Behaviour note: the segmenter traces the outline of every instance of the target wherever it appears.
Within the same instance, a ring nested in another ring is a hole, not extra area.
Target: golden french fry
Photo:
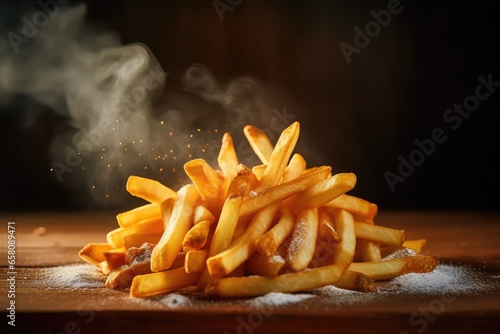
[[[405,232],[402,230],[398,230],[381,226],[368,224],[363,222],[355,222],[356,234],[358,238],[367,240],[385,245],[394,246],[400,246],[403,244],[405,237]]]
[[[347,270],[339,281],[333,285],[339,288],[357,291],[366,292],[373,292],[377,291],[377,287],[374,281],[368,276],[362,273],[353,271]]]
[[[184,266],[186,273],[201,273],[206,267],[206,261],[208,257],[208,250],[191,250],[186,253],[185,261]]]
[[[255,245],[256,240],[267,231],[278,211],[279,205],[275,204],[271,204],[255,215],[245,232],[226,249],[222,252],[210,257],[207,261],[207,267],[211,276],[220,277],[231,272],[249,258],[255,250],[256,246]]]
[[[163,232],[163,223],[161,219],[156,219],[152,220],[147,220],[137,223],[125,228],[120,227],[111,231],[106,235],[107,241],[113,248],[118,248],[124,246],[124,237],[131,234],[145,233],[160,234]]]
[[[110,271],[107,261],[103,260],[105,261],[100,262],[98,266],[101,270],[103,274],[108,275],[109,275],[111,271]]]
[[[277,223],[268,231],[261,237],[256,241],[256,250],[262,257],[267,258],[271,257],[277,250],[284,240],[292,233],[295,222],[295,217],[288,208],[284,208],[281,212],[280,217]]]
[[[194,209],[198,203],[199,199],[199,194],[194,185],[187,184],[178,191],[177,200],[173,208],[171,216],[160,240],[152,251],[151,266],[152,272],[155,272],[169,269],[175,259],[176,256],[182,248],[182,242],[192,223]]]
[[[168,222],[170,219],[174,205],[175,205],[176,199],[172,198],[168,198],[160,204],[161,217],[162,217],[164,231],[166,229]]]
[[[104,252],[111,250],[113,248],[110,244],[106,243],[89,243],[82,248],[79,252],[79,257],[83,260],[91,264],[98,266],[101,262],[105,261]]]
[[[152,203],[160,204],[168,198],[173,198],[175,199],[177,195],[175,191],[169,188],[157,181],[147,178],[136,176],[130,176],[127,181],[126,188],[129,193],[134,196],[142,198]]]
[[[227,181],[227,185],[237,174],[238,158],[235,150],[233,142],[232,137],[229,133],[225,133],[222,140],[222,144],[219,152],[218,159],[218,164],[223,174]]]
[[[339,235],[341,239],[337,247],[332,250],[332,260],[334,264],[339,264],[346,271],[353,260],[356,248],[356,235],[355,224],[353,216],[348,212],[344,210],[340,210],[335,213],[334,222],[335,228]]]
[[[433,271],[438,263],[438,259],[435,257],[423,255],[418,255],[414,256],[410,256],[401,258],[394,258],[389,260],[385,260],[377,262],[352,262],[348,270],[364,273],[372,279],[375,280],[388,280],[404,274],[413,273],[424,273]]]
[[[267,167],[267,165],[254,165],[251,170],[254,174],[259,182],[260,182],[265,171]]]
[[[319,221],[317,209],[306,209],[298,214],[293,230],[285,259],[288,267],[294,271],[301,271],[308,267],[315,253],[315,249],[318,233],[318,223]]]
[[[255,252],[245,263],[245,267],[248,271],[254,275],[267,276],[276,276],[284,270],[285,266],[285,260],[281,256],[277,255],[272,256],[268,258],[263,257]]]
[[[184,170],[198,190],[206,207],[214,216],[218,216],[224,200],[225,192],[225,181],[223,177],[213,169],[210,166],[204,159],[194,159],[184,164]]]
[[[204,247],[208,239],[209,232],[211,223],[208,221],[204,221],[192,226],[186,234],[182,242],[182,249],[187,252],[191,250],[198,250]]]
[[[411,249],[418,254],[419,254],[423,251],[422,250],[426,243],[426,239],[420,239],[416,240],[405,240],[403,243],[403,247],[405,247]]]
[[[302,175],[306,168],[306,162],[302,155],[295,153],[290,160],[287,167],[285,168],[281,182],[282,183],[290,181]]]
[[[327,203],[324,203],[325,207],[336,209],[342,209],[351,212],[353,215],[358,216],[364,220],[369,219],[373,219],[377,214],[378,210],[378,206],[375,204],[360,198],[346,194],[343,194]]]
[[[342,265],[334,264],[299,272],[289,273],[278,275],[273,277],[259,276],[252,276],[224,278],[217,280],[210,284],[205,288],[204,292],[207,297],[250,297],[262,295],[272,292],[290,293],[304,291],[334,284],[340,280],[346,269]]]
[[[193,215],[193,222],[195,225],[204,221],[209,221],[211,225],[215,220],[215,218],[213,215],[206,207],[202,205],[198,205],[195,209]]]
[[[356,183],[356,177],[354,173],[339,173],[308,188],[293,198],[290,205],[294,210],[295,213],[307,208],[316,208],[326,203],[352,189],[353,189]]]
[[[234,192],[240,185],[244,184],[248,185],[247,186],[244,193],[246,196],[249,192],[254,190],[260,183],[256,176],[249,168],[242,164],[237,165],[237,171],[238,171],[237,175],[229,185],[227,193],[230,194]]]
[[[295,122],[286,128],[282,132],[267,164],[267,167],[262,176],[261,183],[258,190],[263,190],[276,185],[280,182],[291,155],[294,149],[299,136],[300,128],[299,122]]]
[[[267,164],[271,156],[274,149],[273,145],[270,141],[266,133],[260,129],[256,127],[251,125],[246,125],[243,129],[244,134],[253,150],[259,158],[263,164]]]
[[[245,197],[240,210],[240,215],[244,216],[252,214],[262,209],[270,204],[282,201],[305,190],[309,187],[325,179],[331,171],[331,167],[325,166],[315,168],[301,176],[288,182],[269,188],[260,192],[251,193]]]
[[[108,275],[105,282],[105,287],[113,289],[120,289],[124,288],[129,287],[132,281],[134,276],[135,276],[132,268],[127,266],[122,266],[111,271]]]
[[[232,239],[238,219],[240,207],[243,199],[243,195],[247,184],[242,184],[232,193],[228,196],[221,211],[220,217],[210,244],[208,256],[211,257],[220,253],[228,247]],[[197,286],[198,289],[202,289],[213,280],[213,279],[209,273],[208,269],[205,269],[201,276]]]
[[[200,274],[186,273],[183,267],[180,268],[156,272],[149,274],[135,276],[132,281],[130,289],[130,297],[147,297],[181,289],[195,285]]]
[[[112,271],[118,268],[127,264],[126,257],[126,252],[124,248],[119,248],[121,249],[112,249],[105,252],[104,251],[104,256],[110,270]]]
[[[125,212],[121,213],[116,216],[119,227],[126,227],[138,222],[149,219],[161,218],[161,210],[159,205],[155,203],[150,203]]]
[[[365,262],[377,262],[381,260],[382,259],[381,252],[379,245],[371,241],[361,239],[359,241],[362,260]]]
[[[334,224],[334,220],[330,213],[324,208],[320,207],[318,208],[319,222],[319,235],[321,239],[328,241],[333,240],[331,241],[340,242],[340,237],[335,228]]]
[[[123,238],[124,248],[128,249],[132,247],[139,247],[143,245],[145,243],[157,244],[159,241],[162,235],[162,233],[135,233],[133,234],[125,235]]]

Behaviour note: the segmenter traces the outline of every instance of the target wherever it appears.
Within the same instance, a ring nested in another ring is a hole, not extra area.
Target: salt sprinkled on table
[[[86,264],[78,264],[45,268],[41,271],[44,277],[42,284],[48,288],[61,288],[84,289],[103,288],[106,277],[96,266],[84,263]]]
[[[309,298],[313,297],[315,295],[307,294],[293,294],[276,292],[272,292],[265,295],[251,299],[247,303],[253,306],[279,306],[292,303],[297,303]]]

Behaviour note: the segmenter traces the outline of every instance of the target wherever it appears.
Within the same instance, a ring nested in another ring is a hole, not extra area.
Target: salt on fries
[[[366,200],[347,194],[356,184],[356,176],[352,173],[332,174],[330,166],[308,167],[302,155],[293,152],[299,136],[300,124],[296,121],[282,132],[274,147],[262,129],[249,124],[242,131],[262,164],[251,167],[239,163],[231,135],[225,132],[217,160],[219,168],[212,168],[204,159],[194,159],[184,164],[184,169],[191,182],[175,191],[157,181],[137,176],[129,176],[127,189],[131,195],[142,198],[148,203],[117,215],[118,227],[107,234],[107,243],[89,243],[78,254],[83,260],[99,267],[107,276],[106,286],[110,288],[130,288],[131,297],[146,297],[188,288],[214,298],[259,296],[270,292],[298,292],[331,285],[346,289],[369,292],[376,291],[378,280],[388,280],[407,273],[421,273],[433,271],[438,262],[438,258],[420,254],[426,240],[405,240],[405,231],[375,225],[378,206]],[[393,256],[397,251],[404,256]]]

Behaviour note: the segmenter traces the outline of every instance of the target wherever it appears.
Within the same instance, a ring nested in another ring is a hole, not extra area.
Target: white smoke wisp
[[[55,180],[71,190],[86,188],[95,202],[101,205],[115,205],[130,197],[125,188],[126,181],[131,174],[154,178],[175,189],[188,180],[181,168],[188,159],[203,158],[216,168],[216,159],[223,132],[230,132],[238,143],[236,148],[243,163],[256,163],[256,157],[243,137],[242,129],[245,124],[264,125],[273,142],[284,128],[295,120],[284,104],[274,99],[277,95],[267,90],[255,80],[248,78],[237,78],[224,83],[218,81],[208,67],[201,64],[193,64],[184,72],[182,91],[164,92],[167,75],[147,46],[140,44],[123,45],[115,33],[95,29],[85,21],[87,7],[83,4],[61,7],[27,44],[18,45],[18,53],[0,44],[0,105],[11,102],[14,95],[23,95],[65,117],[69,123],[60,129],[50,148],[52,162],[49,167]],[[74,197],[85,197],[81,192]]]

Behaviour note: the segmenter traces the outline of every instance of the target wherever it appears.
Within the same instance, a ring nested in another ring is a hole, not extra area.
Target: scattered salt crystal
[[[79,288],[83,289],[98,288],[103,288],[106,277],[96,266],[86,263],[84,264],[77,264],[62,266],[50,267],[42,269],[43,280],[42,284],[48,288]]]
[[[161,299],[160,302],[165,305],[171,308],[176,308],[190,305],[191,304],[191,300],[187,297],[183,295],[174,293],[170,293]]]
[[[283,257],[278,254],[276,254],[271,257],[270,262],[275,263],[285,263],[285,261]]]
[[[417,254],[416,252],[411,249],[407,248],[403,248],[393,253],[388,255],[381,260],[384,261],[398,258],[402,258],[412,256],[416,256]]]
[[[337,305],[345,305],[364,304],[376,298],[377,298],[377,292],[372,293],[366,292],[362,292],[344,289],[332,285],[328,285],[323,287],[312,290],[311,292],[321,297],[330,304]]]
[[[313,295],[309,294],[294,294],[286,293],[272,292],[265,295],[258,297],[252,299],[247,302],[253,306],[278,306],[287,304],[300,302],[306,299],[313,297]]]
[[[251,197],[255,197],[258,196],[258,192],[251,190],[253,191],[250,191],[248,195]]]

